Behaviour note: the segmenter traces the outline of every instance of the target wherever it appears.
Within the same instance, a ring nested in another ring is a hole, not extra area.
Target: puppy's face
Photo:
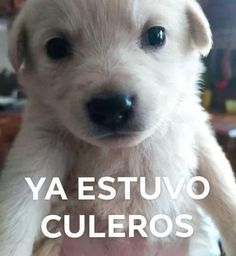
[[[21,81],[30,97],[50,107],[63,125],[74,135],[95,145],[111,147],[126,147],[136,145],[159,130],[171,114],[190,92],[194,92],[193,84],[196,82],[199,71],[199,56],[208,52],[211,45],[211,35],[208,23],[198,5],[191,0],[50,0],[29,0],[23,10],[14,23],[10,35],[10,57],[14,67],[18,70]]]

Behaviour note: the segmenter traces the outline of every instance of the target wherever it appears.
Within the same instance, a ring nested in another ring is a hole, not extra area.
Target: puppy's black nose
[[[134,97],[123,94],[108,92],[97,95],[93,98],[87,105],[89,116],[92,122],[97,125],[102,126],[105,128],[115,130],[120,128],[126,124],[132,116],[133,112],[134,101]]]

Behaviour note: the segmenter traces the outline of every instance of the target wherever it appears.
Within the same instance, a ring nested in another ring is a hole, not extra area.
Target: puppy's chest
[[[186,177],[186,180],[191,177],[196,168],[196,158],[192,143],[181,144],[183,145],[172,145],[173,147],[168,147],[168,144],[163,147],[154,147],[151,145],[137,148],[113,151],[104,151],[92,148],[84,151],[80,154],[79,160],[73,174],[73,178],[78,177],[95,177],[96,181],[94,184],[94,193],[97,199],[98,194],[102,192],[97,183],[100,177],[112,177],[116,179],[119,177],[138,177],[136,178],[144,177],[146,181],[147,194],[155,191],[155,177],[168,177],[175,188],[181,177]],[[131,183],[131,193],[130,200],[125,200],[125,188],[124,183],[115,182],[112,186],[116,189],[116,196],[114,200],[108,201],[103,201],[99,199],[91,201],[80,202],[80,211],[85,212],[89,212],[98,216],[102,219],[106,218],[109,214],[122,214],[126,215],[133,214],[140,214],[150,218],[154,215],[159,213],[166,214],[173,216],[178,215],[179,211],[182,207],[182,202],[186,201],[184,193],[180,195],[179,200],[173,200],[169,197],[165,187],[162,186],[160,196],[155,200],[149,201],[142,198],[140,194],[140,183]]]

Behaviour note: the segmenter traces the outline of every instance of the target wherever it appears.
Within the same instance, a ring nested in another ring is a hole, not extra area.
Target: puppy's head
[[[200,55],[206,55],[211,47],[211,34],[209,25],[199,5],[193,0],[51,0],[29,0],[13,24],[9,36],[9,55],[14,68],[18,71],[21,82],[24,86],[28,95],[32,99],[50,107],[63,125],[74,135],[90,143],[101,146],[124,147],[136,145],[159,130],[162,123],[169,119],[171,114],[178,109],[178,104],[184,101],[187,96],[195,93],[194,85],[198,78],[201,67],[199,63]]]

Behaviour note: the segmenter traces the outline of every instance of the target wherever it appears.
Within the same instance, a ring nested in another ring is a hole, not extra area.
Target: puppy
[[[208,123],[208,117],[200,105],[198,82],[204,69],[201,63],[201,55],[207,55],[212,45],[211,33],[208,22],[198,4],[192,0],[29,0],[13,24],[9,36],[9,56],[29,99],[24,114],[22,127],[7,160],[0,181],[0,256],[30,256],[38,236],[42,219],[51,211],[52,202],[42,200],[48,184],[43,186],[42,197],[39,201],[33,201],[31,192],[24,179],[29,176],[36,184],[40,177],[47,177],[47,184],[54,177],[58,177],[67,184],[68,177],[91,176],[98,178],[104,176],[125,176],[146,177],[151,189],[155,176],[169,177],[174,187],[181,177],[203,176],[210,182],[211,190],[210,195],[199,203],[210,215],[220,231],[228,256],[236,256],[236,186],[232,170],[225,156],[214,137]],[[196,203],[182,195],[175,202],[163,192],[156,202],[145,201],[136,196],[130,201],[124,201],[118,193],[117,201],[79,203],[80,211],[91,211],[102,220],[110,214],[144,214],[148,220],[155,214],[161,213],[174,217],[184,210],[195,210]],[[44,249],[39,247],[39,256]],[[55,251],[49,255],[57,255]]]

